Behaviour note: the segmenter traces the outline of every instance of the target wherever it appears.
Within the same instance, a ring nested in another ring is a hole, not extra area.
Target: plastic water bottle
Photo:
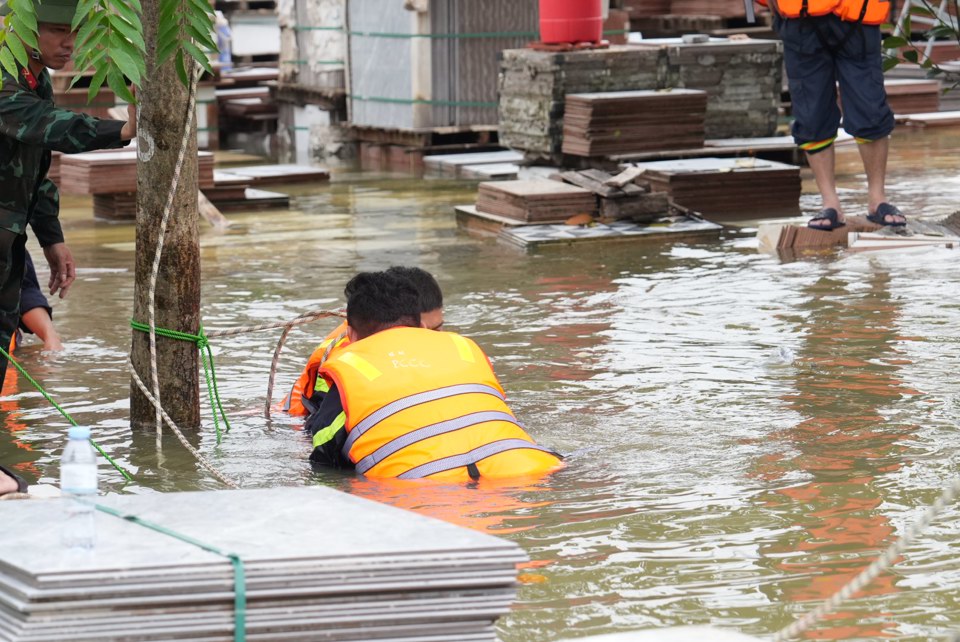
[[[66,501],[66,517],[62,534],[63,545],[71,549],[91,550],[94,546],[95,540],[94,500],[97,494],[97,465],[96,454],[90,442],[90,431],[88,427],[70,427],[68,435],[69,439],[61,460],[61,491]]]
[[[218,59],[221,63],[221,70],[226,71],[232,69],[232,54],[231,49],[232,37],[232,33],[229,22],[225,17],[222,11],[218,10],[215,13],[215,19],[214,23],[217,40],[218,52]]]

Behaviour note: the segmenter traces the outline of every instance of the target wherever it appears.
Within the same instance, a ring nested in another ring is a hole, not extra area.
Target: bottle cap
[[[69,439],[82,440],[89,439],[91,434],[90,428],[85,426],[74,426],[69,429],[68,434]]]

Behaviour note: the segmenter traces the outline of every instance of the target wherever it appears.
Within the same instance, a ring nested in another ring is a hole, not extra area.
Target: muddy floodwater
[[[960,251],[947,249],[830,255],[793,261],[757,252],[752,222],[708,243],[571,247],[530,253],[458,232],[451,207],[474,200],[476,183],[342,172],[328,185],[298,187],[291,211],[229,215],[236,225],[224,235],[202,228],[203,322],[211,330],[291,318],[309,310],[340,307],[343,284],[354,272],[412,263],[435,273],[445,292],[448,328],[473,337],[488,353],[518,415],[537,440],[569,455],[567,468],[539,482],[468,487],[388,483],[311,470],[306,460],[310,447],[297,421],[281,414],[266,422],[262,409],[277,331],[213,340],[220,392],[233,428],[218,447],[206,398],[200,451],[244,487],[326,485],[509,538],[529,552],[515,609],[497,625],[502,642],[537,642],[655,626],[707,623],[758,635],[771,634],[831,594],[864,567],[930,503],[955,473],[960,442]],[[158,455],[152,433],[132,438],[128,426],[128,374],[134,250],[132,225],[93,221],[88,199],[64,199],[65,232],[81,270],[69,299],[55,302],[55,319],[68,348],[57,356],[42,355],[34,339],[17,352],[26,367],[111,455],[137,475],[131,484],[106,464],[99,466],[105,491],[129,493],[220,488],[171,437]],[[810,640],[930,640],[960,630],[960,510],[952,506],[896,566],[809,635]],[[890,199],[909,215],[943,216],[960,209],[960,129],[900,130],[893,141],[888,188]],[[15,466],[33,482],[56,483],[67,422],[20,377],[1,400],[0,461]],[[331,323],[322,321],[292,332],[280,363],[277,401]],[[850,214],[864,213],[865,195],[855,145],[837,150],[843,197]],[[307,533],[291,546],[323,546],[324,533]],[[802,205],[809,214],[819,207],[808,179]]]

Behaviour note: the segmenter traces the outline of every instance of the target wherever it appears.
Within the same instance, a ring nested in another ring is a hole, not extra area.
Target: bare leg
[[[814,176],[818,189],[821,195],[822,207],[835,209],[838,214],[838,221],[844,221],[844,217],[836,187],[835,174],[835,151],[832,145],[827,148],[814,154],[807,153],[807,159]]]
[[[868,213],[874,213],[880,204],[886,202],[885,185],[885,178],[889,147],[889,136],[875,141],[858,145],[858,147],[867,177],[868,185]],[[883,217],[887,223],[896,223],[905,220],[901,215],[887,214]]]
[[[44,350],[55,351],[61,351],[63,348],[60,338],[46,309],[42,307],[36,307],[26,312],[21,316],[21,320],[25,326],[39,338],[43,341],[44,346]]]
[[[2,471],[0,471],[0,495],[17,492],[19,488],[17,481]]]

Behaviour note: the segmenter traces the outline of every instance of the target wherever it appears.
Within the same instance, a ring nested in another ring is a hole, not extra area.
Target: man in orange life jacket
[[[890,19],[890,0],[757,0],[762,4],[770,6],[774,14],[774,26],[784,43],[784,56],[794,118],[793,133],[796,142],[805,151],[822,199],[822,211],[808,222],[808,228],[830,230],[844,226],[844,217],[835,182],[835,155],[833,145],[841,119],[836,86],[839,81],[844,129],[856,138],[868,183],[868,218],[877,224],[900,228],[907,223],[901,211],[886,201],[885,180],[890,134],[894,127],[894,116],[887,103],[882,69],[881,36],[879,25]]]
[[[347,322],[344,321],[324,338],[311,355],[291,390],[282,402],[282,409],[292,415],[299,416],[307,416],[318,408],[328,390],[328,386],[325,380],[317,375],[319,367],[338,350],[350,344],[347,335]],[[417,267],[391,266],[386,273],[408,280],[418,292],[420,300],[421,327],[433,330],[440,330],[444,323],[442,290],[434,277],[429,272]]]
[[[474,342],[454,333],[432,331],[421,327],[418,292],[408,281],[384,272],[359,274],[346,285],[349,345],[327,361],[319,370],[331,387],[319,409],[308,420],[306,426],[313,438],[312,462],[355,469],[369,477],[410,479],[427,478],[453,482],[541,474],[560,467],[561,457],[532,441],[504,401],[504,393],[485,355]]]

